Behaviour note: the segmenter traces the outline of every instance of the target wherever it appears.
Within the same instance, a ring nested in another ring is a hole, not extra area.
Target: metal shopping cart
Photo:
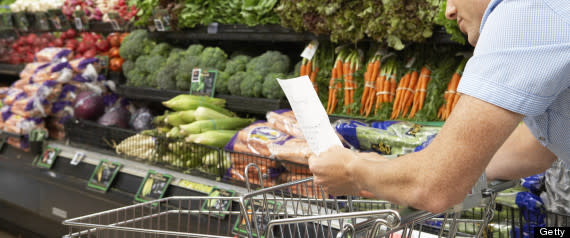
[[[497,190],[513,185],[505,184],[495,188],[487,187],[483,176],[474,190],[466,199],[464,203],[446,213],[436,214],[398,206],[384,201],[366,200],[351,197],[337,198],[331,196],[313,182],[311,177],[268,188],[262,188],[239,197],[170,197],[66,220],[62,223],[70,227],[69,233],[66,237],[234,237],[266,238],[281,237],[450,237],[460,236],[479,237],[485,232],[486,224],[492,216],[492,208],[494,204],[494,196]],[[479,219],[460,219],[460,211],[481,204],[485,206],[485,214]],[[478,230],[472,234],[458,233],[456,225],[465,222],[477,224]],[[250,165],[246,167],[246,177],[248,170],[257,166]]]

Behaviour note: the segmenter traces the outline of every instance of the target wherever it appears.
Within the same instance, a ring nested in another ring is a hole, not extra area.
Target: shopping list
[[[310,148],[317,155],[335,145],[343,146],[341,142],[330,123],[328,116],[319,99],[313,87],[313,85],[308,76],[302,76],[297,78],[287,79],[277,79],[287,98],[290,104],[300,126],[304,136],[307,141]]]

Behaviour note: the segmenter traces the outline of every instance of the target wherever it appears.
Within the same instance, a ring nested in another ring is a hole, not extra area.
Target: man
[[[321,184],[331,193],[370,196],[433,212],[441,212],[461,202],[485,170],[489,179],[515,179],[543,172],[559,157],[567,174],[570,161],[570,6],[566,0],[448,0],[446,14],[449,19],[457,20],[461,31],[466,34],[471,45],[476,46],[473,57],[468,62],[458,89],[463,95],[451,115],[434,141],[425,150],[388,161],[375,154],[357,153],[337,146],[309,160],[310,169],[314,174],[316,183]],[[518,126],[523,119],[525,126]],[[566,188],[570,187],[566,179]]]

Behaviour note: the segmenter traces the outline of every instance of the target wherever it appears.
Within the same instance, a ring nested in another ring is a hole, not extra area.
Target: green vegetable
[[[185,55],[188,56],[200,56],[204,48],[201,44],[193,44],[189,46],[185,52]]]
[[[135,68],[127,73],[125,76],[127,80],[127,85],[130,86],[139,87],[143,87],[147,86],[147,83],[145,82],[147,75],[147,73],[138,69],[139,68]]]
[[[287,73],[289,69],[290,63],[289,57],[277,51],[268,51],[263,54],[254,58],[249,62],[248,62],[246,66],[247,72],[255,72],[259,74],[263,78],[270,73]]]
[[[223,50],[218,47],[206,47],[202,52],[200,55],[199,59],[198,66],[203,69],[215,69],[219,71],[223,71],[225,68],[226,61],[227,59],[227,55]]]
[[[177,62],[170,64],[167,62],[164,66],[160,68],[156,75],[156,81],[159,89],[175,90],[177,89],[176,80],[176,73],[178,68],[178,64]]]
[[[200,106],[195,110],[194,115],[197,121],[198,120],[208,120],[225,118],[231,117],[229,116],[221,113],[209,108]]]
[[[253,26],[259,24],[275,24],[279,23],[279,19],[273,11],[273,9],[277,2],[277,0],[243,0],[242,3],[242,8],[241,14],[244,20],[244,23],[250,26]]]
[[[207,166],[214,166],[218,164],[220,158],[219,157],[219,152],[217,151],[213,151],[209,153],[202,157],[202,164],[206,165]]]
[[[212,130],[235,130],[243,128],[253,123],[254,119],[232,118],[220,118],[222,119],[206,120],[196,121],[192,123],[180,126],[181,132],[183,135],[196,134]]]
[[[190,123],[195,121],[196,119],[195,114],[194,116],[195,110],[186,110],[188,111],[183,111],[177,112],[181,114],[180,115],[181,119],[185,122],[184,124]]]
[[[225,72],[227,72],[230,76],[238,72],[246,70],[246,66],[249,61],[250,61],[251,57],[246,55],[237,55],[228,60],[228,61],[226,65]]]
[[[186,111],[182,111],[180,112],[176,112],[170,113],[164,118],[164,122],[168,124],[168,125],[175,126],[184,125],[182,124],[189,123],[183,119],[182,116],[182,112],[184,112]]]
[[[130,60],[126,60],[122,65],[122,71],[125,76],[131,71],[135,68],[135,62]]]
[[[216,81],[216,85],[215,87],[216,93],[221,94],[229,94],[228,86],[228,82],[230,77],[230,74],[224,71],[219,74],[219,76]]]
[[[248,77],[248,73],[244,72],[237,72],[237,73],[233,75],[228,79],[227,88],[231,95],[240,96],[241,94],[241,83],[244,79]]]
[[[121,57],[126,60],[130,60],[134,61],[140,56],[149,53],[152,48],[154,48],[155,43],[149,40],[147,30],[134,30],[126,37],[121,44],[119,51]]]
[[[263,97],[271,99],[281,99],[285,97],[285,95],[278,82],[277,78],[283,79],[288,77],[281,73],[271,73],[266,76],[266,77],[263,83],[262,93]]]
[[[163,105],[176,111],[182,111],[195,109],[203,104],[210,107],[215,106],[225,106],[225,99],[207,97],[203,96],[197,96],[186,94],[182,94],[162,103]],[[231,116],[231,111],[230,114]]]
[[[179,127],[173,127],[166,135],[166,137],[171,138],[177,138],[182,137],[182,135]]]
[[[447,19],[445,15],[446,5],[447,1],[441,1],[440,6],[439,12],[437,16],[434,21],[436,25],[440,25],[444,27],[447,33],[451,35],[450,39],[463,45],[466,43],[465,35],[461,32],[458,25],[456,21]]]
[[[151,50],[150,55],[153,56],[157,55],[160,56],[164,57],[168,57],[172,48],[168,43],[161,43],[159,44],[158,44]]]
[[[186,55],[182,60],[179,65],[179,67],[176,76],[176,85],[177,89],[182,90],[189,90],[191,85],[192,72],[195,67],[198,67],[199,60],[199,56],[191,56],[187,54]]]
[[[224,147],[231,139],[237,132],[232,130],[210,130],[212,131],[207,131],[200,134],[194,134],[186,137],[186,141],[220,148]]]
[[[259,74],[255,72],[251,71],[253,72],[247,72],[247,77],[244,78],[240,83],[240,90],[241,96],[248,97],[261,97],[263,85],[264,78]]]

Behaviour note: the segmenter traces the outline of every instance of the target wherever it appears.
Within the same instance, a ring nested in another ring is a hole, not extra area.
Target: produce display
[[[128,21],[135,20],[137,15],[138,9],[134,4],[128,4],[128,0],[66,0],[63,4],[62,11],[69,19],[73,19],[76,11],[80,11],[90,20],[109,22],[110,20],[109,13],[114,13],[118,14],[120,18],[124,21]]]
[[[47,12],[48,10],[59,9],[64,5],[64,0],[17,0],[12,2],[9,6],[11,11],[14,12]]]

